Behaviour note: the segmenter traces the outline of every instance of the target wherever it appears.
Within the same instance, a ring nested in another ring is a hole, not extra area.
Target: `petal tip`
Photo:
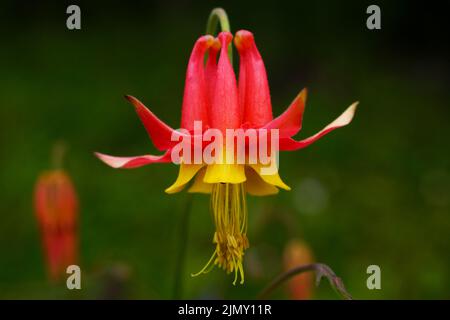
[[[124,98],[134,105],[137,108],[139,105],[140,101],[136,98],[133,96],[127,94],[123,96],[125,97]]]
[[[169,187],[165,189],[165,193],[170,194],[177,193],[172,189],[174,188]]]
[[[291,187],[289,186],[281,180],[281,176],[280,178],[280,181],[278,185],[277,185],[278,187],[283,189],[287,191],[291,191]]]
[[[142,103],[136,98],[134,96],[128,95],[124,95],[125,99],[131,103],[134,107],[136,111],[140,108]]]
[[[108,156],[99,152],[93,152],[93,153],[98,159],[102,160],[106,157]]]
[[[211,35],[207,34],[200,37],[197,41],[198,44],[200,44],[204,45],[205,50],[206,49],[212,46],[214,43],[215,38]]]
[[[254,41],[254,39],[253,35],[250,31],[244,30],[240,30],[236,32],[234,39],[234,43],[236,47],[238,50],[242,50],[250,47]]]
[[[355,101],[355,102],[351,104],[349,108],[353,108],[352,109],[354,112],[359,104],[359,101]]]
[[[304,87],[300,93],[299,94],[299,98],[304,102],[302,103],[306,104],[307,97],[308,95],[308,91],[306,87],[305,88]]]
[[[357,101],[353,103],[344,111],[343,115],[343,125],[345,125],[349,124],[352,120],[354,116],[358,105],[359,105],[359,101]]]
[[[228,31],[223,31],[219,33],[218,38],[222,45],[223,46],[227,47],[230,42],[232,41],[233,37],[233,35]]]
[[[94,155],[100,160],[107,165],[115,169],[120,167],[120,164],[117,164],[114,160],[113,162],[113,157],[109,156],[110,155],[103,154],[99,152],[94,152]]]
[[[170,194],[174,194],[180,192],[183,188],[184,190],[185,185],[181,185],[181,186],[175,184],[170,186],[164,190],[166,192],[164,193]]]

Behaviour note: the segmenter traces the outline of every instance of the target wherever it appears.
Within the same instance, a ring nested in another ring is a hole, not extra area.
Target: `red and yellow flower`
[[[181,130],[175,130],[159,119],[137,99],[131,96],[125,96],[134,106],[150,138],[157,149],[164,152],[161,156],[147,155],[132,157],[115,157],[99,153],[95,154],[104,162],[114,168],[134,168],[153,163],[171,163],[171,154],[181,137],[191,135],[195,140],[194,121],[202,121],[202,135],[210,128],[218,129],[225,133],[226,129],[255,129],[278,130],[279,150],[296,150],[306,147],[328,133],[351,122],[357,103],[353,104],[335,120],[313,136],[299,141],[292,138],[300,131],[307,93],[305,89],[300,92],[284,113],[273,119],[269,87],[264,63],[255,43],[253,33],[242,29],[235,34],[234,43],[239,53],[239,76],[237,80],[227,52],[234,38],[230,32],[221,32],[216,39],[210,35],[201,36],[196,42],[191,54],[187,70],[181,116]],[[246,193],[258,196],[276,194],[280,189],[291,190],[282,180],[277,172],[270,174],[261,174],[263,168],[269,164],[257,163],[194,163],[182,155],[178,178],[165,192],[171,194],[181,191],[194,179],[187,192],[211,193],[211,205],[216,231],[212,239],[216,247],[208,263],[198,274],[207,272],[215,265],[235,274],[234,284],[239,277],[244,281],[243,261],[244,251],[249,245],[247,237],[247,210],[245,200]],[[224,154],[234,154],[235,150],[225,150]],[[203,143],[202,148],[208,147]]]

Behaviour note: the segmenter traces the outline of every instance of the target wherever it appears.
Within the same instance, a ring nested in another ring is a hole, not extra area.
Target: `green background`
[[[374,299],[450,298],[449,216],[450,186],[448,135],[449,67],[443,11],[438,4],[415,6],[408,1],[379,2],[382,13],[382,30],[370,31],[365,26],[367,2],[309,1],[291,2],[159,2],[78,2],[82,12],[82,30],[68,31],[65,24],[67,3],[3,1],[0,7],[0,169],[0,298],[111,298],[168,299],[172,298],[183,211],[187,200],[186,192],[169,196],[163,192],[177,177],[177,166],[170,164],[157,164],[133,170],[113,170],[93,157],[94,150],[119,156],[156,153],[132,107],[122,96],[127,93],[138,97],[163,120],[175,128],[179,123],[186,64],[194,42],[204,31],[208,14],[213,7],[221,5],[228,11],[233,32],[245,28],[253,32],[267,68],[275,116],[280,114],[303,87],[310,89],[301,137],[308,137],[329,123],[354,101],[361,101],[353,124],[336,131],[306,149],[281,154],[280,175],[293,190],[264,198],[249,198],[249,237],[251,246],[246,255],[246,283],[242,286],[232,286],[232,277],[217,269],[204,276],[191,278],[190,273],[200,270],[212,252],[213,225],[208,211],[209,197],[196,194],[190,218],[185,267],[182,274],[183,298],[253,298],[282,268],[282,250],[290,239],[302,239],[308,243],[318,261],[328,264],[343,280],[348,290],[355,298]],[[47,282],[32,200],[34,184],[40,172],[49,168],[52,145],[62,139],[69,147],[64,166],[74,180],[80,200],[82,290],[70,293],[63,284],[52,285]],[[382,290],[368,290],[366,268],[372,264],[380,265],[382,274]],[[334,299],[338,297],[325,280],[316,291],[315,298]],[[271,297],[288,298],[282,287]],[[235,51],[235,70],[239,64]]]

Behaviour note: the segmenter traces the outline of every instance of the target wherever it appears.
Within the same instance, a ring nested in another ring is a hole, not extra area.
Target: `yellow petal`
[[[245,183],[245,190],[250,194],[256,196],[261,196],[277,194],[279,190],[274,186],[265,182],[261,178],[256,172],[255,170],[249,167],[245,167],[245,172],[247,179]]]
[[[240,164],[228,164],[225,163],[221,164],[212,164],[207,166],[206,172],[205,176],[203,180],[206,183],[230,183],[234,184],[239,183],[246,181],[246,178],[244,169],[244,165]]]
[[[278,173],[278,172],[274,174],[271,175],[263,174],[262,175],[260,170],[264,167],[264,165],[258,164],[250,164],[249,166],[253,168],[260,177],[267,183],[281,188],[287,190],[291,190],[291,188],[284,183],[281,179]]]
[[[188,190],[189,193],[204,193],[208,194],[212,192],[212,184],[205,183],[203,180],[206,173],[206,168],[202,168],[198,173],[195,178],[194,182],[190,188]]]
[[[170,194],[178,192],[182,190],[185,186],[195,175],[204,165],[205,164],[181,164],[180,167],[179,173],[177,179],[174,184],[165,190],[165,192]]]

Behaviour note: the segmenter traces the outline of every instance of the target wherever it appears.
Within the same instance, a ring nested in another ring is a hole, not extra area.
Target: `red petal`
[[[222,46],[217,68],[216,84],[212,106],[211,110],[209,110],[210,120],[211,127],[219,129],[225,132],[226,129],[230,129],[239,128],[241,124],[241,112],[239,108],[235,74],[228,56],[228,46],[233,38],[230,32],[221,32],[218,37]]]
[[[217,56],[221,46],[220,42],[216,37],[213,44],[209,49],[208,54],[208,59],[206,64],[205,73],[206,86],[207,86],[209,104],[211,104],[213,100],[215,88],[217,69]]]
[[[132,157],[117,157],[104,154],[96,152],[95,155],[102,161],[108,165],[114,168],[135,168],[143,166],[148,164],[155,163],[166,163],[171,161],[171,153],[169,149],[165,154],[161,155],[162,156],[147,155]]]
[[[158,118],[136,98],[129,95],[125,95],[126,99],[130,101],[135,107],[136,111],[142,122],[150,138],[155,146],[158,150],[163,151],[169,149],[177,143],[177,141],[170,141],[173,133],[175,137],[181,134],[166,124]]]
[[[236,33],[235,39],[235,43],[240,55],[239,93],[239,101],[244,111],[243,123],[248,122],[251,127],[259,128],[266,124],[273,119],[272,112],[272,108],[269,88],[266,71],[263,60],[255,44],[253,34],[245,30],[241,30]]]
[[[203,126],[207,126],[208,117],[207,114],[207,107],[208,103],[206,83],[205,84],[204,56],[207,50],[214,42],[214,37],[207,35],[199,38],[196,42],[192,51],[188,65],[186,76],[183,103],[182,108],[181,127],[192,131],[194,127],[194,121],[202,121]]]
[[[274,119],[263,127],[268,130],[273,129],[279,129],[279,135],[280,139],[290,137],[296,134],[300,131],[302,123],[302,119],[306,100],[307,92],[306,88],[300,92],[288,108],[281,115]]]
[[[242,112],[242,117],[244,120],[244,115],[247,103],[246,95],[247,87],[247,75],[248,55],[248,50],[243,50],[239,40],[239,31],[236,35],[234,42],[237,48],[240,56],[239,61],[240,61],[239,70],[238,89],[238,93],[239,105]],[[251,128],[253,124],[247,123],[243,120],[243,122],[247,128]]]
[[[353,118],[358,102],[355,102],[350,106],[336,119],[319,132],[312,136],[300,141],[297,141],[289,137],[280,138],[279,150],[283,151],[291,151],[300,149],[305,147],[311,144],[330,132],[338,128],[345,126],[351,122]]]

